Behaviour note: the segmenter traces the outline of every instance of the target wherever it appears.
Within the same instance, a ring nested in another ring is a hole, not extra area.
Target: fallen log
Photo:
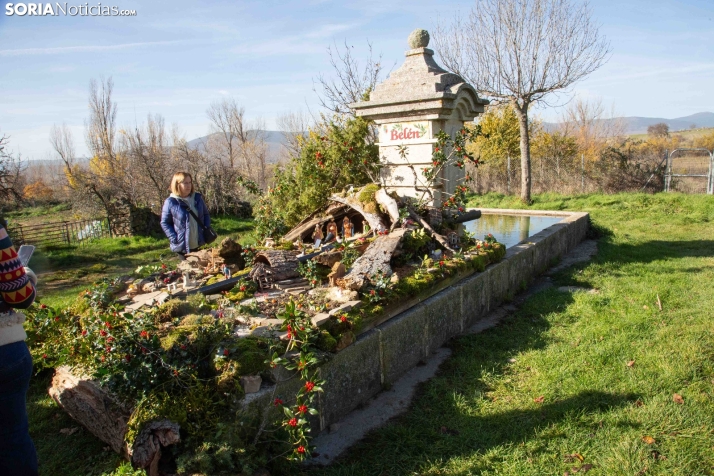
[[[366,284],[370,277],[380,272],[386,276],[392,275],[392,271],[390,261],[407,229],[399,229],[387,235],[380,235],[367,249],[364,254],[355,261],[350,272],[344,278],[337,280],[337,285],[344,289],[359,290]]]
[[[99,439],[104,442],[114,451],[130,461],[135,467],[146,469],[149,476],[157,476],[162,447],[170,446],[180,441],[179,424],[166,420],[151,422],[146,425],[131,446],[126,445],[125,438],[132,409],[121,403],[112,395],[88,377],[75,374],[68,366],[61,366],[56,369],[48,393],[71,417]]]
[[[311,235],[316,225],[321,225],[343,213],[347,210],[347,206],[341,203],[331,204],[320,216],[317,216],[321,210],[316,211],[297,225],[285,235],[284,235],[282,240],[292,242],[298,239],[302,240],[303,235],[309,233]]]
[[[365,210],[364,208],[357,198],[353,196],[347,197],[342,197],[333,195],[328,199],[349,206],[361,214],[368,223],[372,230],[387,229],[381,214],[377,213],[371,213]]]

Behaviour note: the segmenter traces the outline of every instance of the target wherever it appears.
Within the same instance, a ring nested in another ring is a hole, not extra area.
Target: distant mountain
[[[640,117],[636,116],[607,119],[603,121],[610,121],[621,120],[625,124],[625,134],[639,134],[646,133],[649,126],[660,123],[664,123],[668,125],[671,132],[686,130],[693,128],[705,128],[714,127],[714,113],[710,112],[702,112],[691,115],[672,119],[660,118]],[[559,123],[544,123],[544,127],[548,130],[553,130],[559,127]]]
[[[285,137],[283,133],[279,131],[272,131],[266,130],[263,131],[268,149],[268,163],[277,163],[281,159],[283,150],[286,143]],[[205,150],[205,145],[211,136],[218,133],[214,133],[188,141],[188,145],[191,147],[201,151]]]

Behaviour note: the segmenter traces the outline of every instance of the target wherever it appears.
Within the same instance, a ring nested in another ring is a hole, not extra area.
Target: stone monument
[[[376,86],[368,101],[350,104],[358,116],[374,120],[379,129],[378,147],[382,164],[380,172],[381,179],[388,191],[394,191],[401,196],[421,197],[425,194],[416,188],[424,188],[426,182],[421,172],[423,168],[431,165],[437,134],[442,130],[453,137],[467,121],[471,121],[484,110],[487,100],[479,98],[475,89],[462,78],[441,68],[433,59],[434,51],[428,49],[429,35],[426,30],[418,29],[410,34],[408,41],[411,49],[405,52],[406,59],[403,65],[391,74],[388,79]],[[445,168],[434,183],[434,202],[429,205],[439,205],[454,192],[455,188],[465,176],[464,170],[452,165]],[[406,146],[407,153],[406,160],[400,157],[398,146]]]

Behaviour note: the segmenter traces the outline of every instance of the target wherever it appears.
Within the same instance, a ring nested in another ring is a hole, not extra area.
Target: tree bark
[[[130,447],[124,442],[131,413],[131,409],[122,404],[108,392],[89,379],[75,374],[66,366],[57,367],[48,394],[74,419],[100,440],[108,444],[110,448],[132,462],[134,466],[147,470],[149,476],[158,476],[158,464],[162,448],[180,442],[180,429],[177,423],[166,420],[153,421],[144,426],[136,439]]]
[[[521,167],[521,200],[527,204],[531,204],[531,169],[530,146],[529,128],[528,119],[528,102],[521,105],[514,101],[514,108],[519,119],[520,133]]]
[[[297,277],[299,276],[298,269],[298,263],[297,258],[298,251],[274,250],[263,250],[255,254],[254,263],[263,263],[270,266],[266,269],[270,274],[272,281],[280,281]]]
[[[406,229],[399,229],[387,235],[381,235],[373,242],[362,256],[355,261],[350,272],[343,278],[338,280],[337,284],[344,289],[359,290],[364,286],[370,277],[380,272],[387,276],[391,275],[392,271],[390,264],[391,258],[401,241]]]

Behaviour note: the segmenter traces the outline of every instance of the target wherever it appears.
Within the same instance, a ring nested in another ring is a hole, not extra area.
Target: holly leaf
[[[312,408],[311,407],[308,411],[309,414],[313,415],[317,415],[318,413],[318,411],[316,409]]]
[[[293,416],[293,414],[291,410],[286,406],[285,407],[284,405],[283,410],[285,414],[288,418],[292,418]]]
[[[673,396],[673,401],[678,404],[684,404],[684,400],[682,396],[680,394],[676,393],[674,393]]]

